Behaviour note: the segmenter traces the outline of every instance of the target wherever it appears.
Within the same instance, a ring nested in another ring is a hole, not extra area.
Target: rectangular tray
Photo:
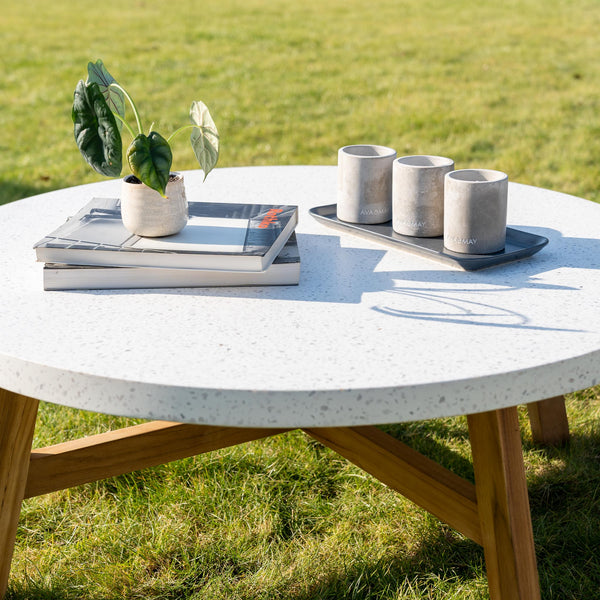
[[[349,232],[361,237],[382,243],[393,248],[404,250],[467,271],[477,270],[511,262],[531,256],[543,248],[549,242],[547,238],[512,228],[507,228],[505,250],[492,254],[465,254],[453,252],[444,247],[442,236],[431,238],[414,237],[397,234],[393,230],[391,221],[376,225],[350,223],[339,220],[336,215],[336,204],[310,208],[309,212],[314,218],[328,226]]]

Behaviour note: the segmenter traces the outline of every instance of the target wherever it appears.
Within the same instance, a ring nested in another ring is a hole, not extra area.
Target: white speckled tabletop
[[[472,413],[534,401],[595,385],[600,379],[600,204],[559,193],[510,183],[508,226],[546,236],[550,243],[532,258],[482,271],[466,272],[325,227],[308,214],[308,208],[336,202],[336,167],[258,167],[214,170],[203,184],[201,172],[185,172],[188,200],[299,204],[301,211],[297,230],[302,262],[300,286],[278,287],[46,292],[42,288],[42,264],[36,262],[32,245],[95,196],[118,196],[120,181],[108,181],[40,195],[0,207],[0,387],[54,403],[118,415],[218,425],[284,427],[337,426],[376,424]]]

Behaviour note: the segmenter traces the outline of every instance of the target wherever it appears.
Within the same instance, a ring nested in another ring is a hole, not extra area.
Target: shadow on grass
[[[46,588],[37,584],[32,584],[31,587],[26,587],[13,590],[9,590],[5,596],[4,600],[73,600],[77,599],[79,600],[83,597],[75,592],[66,585],[59,585]]]
[[[0,205],[7,204],[14,201],[54,190],[58,187],[55,183],[41,181],[37,183],[25,184],[8,180],[0,180]]]
[[[542,598],[551,600],[586,599],[600,600],[600,426],[592,426],[587,433],[573,431],[569,442],[561,447],[541,447],[533,443],[529,435],[524,435],[523,446],[526,462],[532,466],[528,471],[528,488]],[[459,419],[448,422],[429,422],[422,424],[404,424],[392,427],[388,432],[466,479],[472,480],[472,468],[469,461],[453,452],[444,442],[453,443],[460,439],[468,440],[467,429],[460,426]],[[424,435],[414,442],[410,439],[417,426],[421,428]],[[439,441],[432,439],[433,434]]]
[[[466,419],[458,418],[425,421],[421,421],[383,426],[379,427],[388,434],[462,477],[472,482],[474,481],[474,475],[472,463],[470,459],[470,444]],[[468,448],[467,457],[452,449],[451,445],[464,447]]]
[[[550,600],[600,599],[600,427],[588,435],[573,433],[569,443],[559,448],[540,448],[526,439],[523,444],[524,451],[537,454],[541,461],[535,472],[528,474],[528,486],[542,598]],[[356,564],[341,576],[333,576],[323,580],[311,590],[292,596],[296,600],[322,600],[338,598],[358,598],[362,599],[410,597],[437,598],[447,597],[439,582],[449,582],[447,591],[452,598],[452,592],[484,574],[483,551],[477,544],[454,534],[442,523],[438,532],[424,539],[417,552],[408,557],[400,556],[388,563]],[[387,432],[468,479],[472,478],[472,468],[467,461],[439,442],[427,437],[427,429],[439,436],[445,424],[420,424],[425,435],[415,444],[410,441],[415,424],[386,427]],[[464,436],[464,429],[449,426],[448,440],[456,441],[455,435]]]
[[[600,430],[596,429],[589,434],[572,433],[570,442],[561,448],[538,449],[545,461],[528,479],[530,504],[542,594],[544,599],[600,599]],[[525,444],[525,451],[529,449],[529,444]]]
[[[574,430],[568,443],[561,447],[541,447],[533,443],[527,431],[523,432],[523,448],[526,462],[532,466],[528,471],[528,488],[542,598],[550,600],[585,599],[600,600],[600,424],[592,426],[585,434]],[[458,419],[447,421],[431,421],[419,424],[404,424],[391,427],[387,432],[470,481],[474,480],[471,462],[444,445],[468,440],[468,431]],[[413,440],[415,431],[420,430],[425,434]]]
[[[455,537],[451,531],[442,527],[435,535],[424,538],[418,548],[408,556],[398,556],[390,560],[381,560],[367,563],[358,561],[349,566],[343,573],[324,578],[314,584],[312,589],[286,596],[285,592],[281,589],[281,598],[293,598],[293,600],[325,600],[352,599],[371,600],[387,598],[442,598],[444,588],[446,592],[469,589],[473,594],[463,597],[474,598],[480,597],[478,591],[487,592],[485,584],[483,550],[473,542]]]
[[[459,589],[485,589],[483,552],[474,542],[457,537],[449,528],[441,527],[435,534],[425,537],[419,545],[411,554],[370,561],[356,560],[332,574],[319,574],[316,568],[314,584],[309,588],[294,581],[286,581],[276,587],[253,591],[235,591],[235,580],[249,574],[245,565],[241,572],[236,571],[235,565],[221,564],[217,570],[227,573],[228,582],[223,582],[221,594],[211,585],[211,592],[205,597],[226,599],[235,598],[250,600],[334,600],[345,599],[376,600],[403,598],[405,593],[411,592],[410,598],[437,598],[441,585],[449,592]],[[4,600],[82,600],[89,597],[84,588],[60,581],[45,585],[35,581],[24,587],[13,588]],[[182,573],[181,580],[160,583],[155,587],[145,588],[146,597],[150,599],[173,600],[196,599],[204,597],[203,587],[209,582],[198,571]],[[122,590],[109,598],[123,598]],[[476,593],[468,598],[485,598]],[[130,597],[140,598],[139,591]]]
[[[547,600],[600,599],[600,427],[588,433],[573,432],[570,442],[562,448],[538,448],[526,435],[523,445],[527,462],[533,466],[527,476],[542,597]],[[295,581],[293,573],[272,587],[240,591],[232,581],[223,586],[223,596],[212,586],[210,598],[233,597],[248,600],[286,599],[295,600],[325,600],[343,598],[366,600],[393,598],[487,598],[483,552],[477,544],[455,533],[444,524],[424,529],[422,539],[410,552],[390,553],[384,558],[349,558],[346,564],[328,572],[326,567],[314,566],[312,586],[306,579]],[[465,425],[459,420],[443,420],[386,427],[389,433],[468,479],[472,471],[469,461],[449,448],[453,443],[469,443]],[[46,581],[13,588],[6,600],[67,600],[86,597],[85,591],[62,582],[50,583]],[[203,598],[206,572],[194,570],[181,573],[181,580],[170,582],[167,587],[145,589],[148,598],[181,599]],[[260,567],[260,561],[237,572],[237,577],[253,576]],[[213,565],[216,572],[229,571],[225,562]],[[211,560],[224,561],[218,554]]]

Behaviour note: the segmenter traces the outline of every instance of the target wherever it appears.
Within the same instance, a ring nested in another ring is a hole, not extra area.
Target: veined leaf
[[[125,116],[125,97],[121,90],[110,85],[112,83],[116,83],[116,80],[112,77],[103,64],[102,60],[98,60],[96,63],[88,62],[88,83],[93,82],[97,83],[108,105],[114,113],[119,114],[123,119]],[[122,123],[117,120],[117,125],[121,131]]]
[[[133,174],[143,183],[165,196],[166,188],[169,178],[172,161],[172,153],[167,140],[158,133],[154,131],[147,136],[143,134],[136,136],[127,151],[127,158]]]
[[[219,135],[214,122],[206,105],[202,102],[198,101],[193,101],[190,111],[190,117],[192,122],[195,126],[192,130],[190,139],[194,153],[204,173],[204,180],[214,167],[218,161],[219,151]]]
[[[121,174],[122,164],[122,142],[120,132],[115,119],[97,83],[94,82],[87,84],[80,80],[75,89],[72,113],[75,140],[81,153],[90,166],[103,175],[110,177],[116,177]]]

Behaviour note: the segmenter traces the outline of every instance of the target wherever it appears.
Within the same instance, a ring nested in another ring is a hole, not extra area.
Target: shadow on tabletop
[[[559,268],[600,269],[600,240],[585,238],[563,238],[559,232],[545,228],[528,228],[532,232],[549,238],[549,244],[537,254],[529,258],[483,270],[467,272],[427,261],[433,268],[421,270],[391,271],[376,270],[389,249],[372,249],[341,246],[339,236],[298,234],[302,262],[300,286],[276,286],[119,290],[82,290],[67,292],[98,295],[138,295],[159,294],[231,298],[264,299],[351,304],[360,304],[365,294],[389,292],[389,302],[378,301],[371,309],[392,317],[468,325],[539,330],[561,330],[556,328],[531,325],[528,315],[486,301],[490,294],[507,293],[522,289],[572,291],[577,290],[573,286],[545,283],[542,274]],[[415,300],[419,301],[415,311]]]
[[[600,269],[600,239],[562,237],[558,231],[541,228],[529,228],[530,232],[547,237],[551,241],[542,251],[530,258],[478,271],[466,272],[447,269],[398,272],[387,274],[394,278],[394,286],[387,290],[396,295],[419,299],[418,310],[413,310],[414,302],[406,302],[408,309],[402,309],[402,300],[396,299],[387,304],[374,305],[372,309],[391,316],[411,319],[468,325],[552,331],[570,331],[578,334],[585,330],[552,328],[533,325],[526,313],[509,309],[497,304],[491,304],[485,301],[489,294],[508,293],[521,289],[578,291],[578,287],[543,282],[543,274],[557,269]],[[473,284],[479,285],[475,290]]]
[[[382,278],[374,270],[386,253],[386,249],[369,249],[340,247],[340,237],[297,233],[301,257],[301,269],[300,286],[260,286],[238,287],[131,289],[115,290],[78,290],[67,292],[72,293],[99,295],[146,295],[150,294],[257,299],[269,299],[298,301],[359,304],[365,292],[376,291],[388,285],[388,278]],[[372,276],[356,278],[357,269]],[[310,252],[305,251],[310,248]]]

